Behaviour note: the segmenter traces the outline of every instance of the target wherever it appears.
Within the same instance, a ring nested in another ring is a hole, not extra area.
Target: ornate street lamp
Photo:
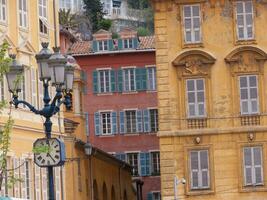
[[[73,84],[74,68],[66,64],[67,60],[64,56],[60,54],[58,47],[54,49],[53,55],[48,48],[48,43],[42,43],[42,50],[36,55],[39,71],[39,79],[43,81],[44,93],[44,108],[38,110],[28,102],[18,99],[18,94],[21,90],[19,80],[17,77],[23,73],[23,66],[17,63],[14,55],[9,56],[13,59],[11,65],[9,66],[10,70],[6,75],[8,83],[9,91],[13,94],[11,103],[17,108],[19,104],[24,104],[34,113],[45,117],[45,121],[44,124],[46,137],[38,139],[34,144],[34,147],[44,145],[48,146],[48,152],[34,153],[34,162],[41,167],[47,167],[48,171],[49,185],[49,200],[55,200],[54,189],[53,167],[63,165],[65,160],[65,147],[63,142],[56,138],[51,138],[52,124],[51,117],[60,111],[60,106],[64,103],[67,109],[71,109],[71,93]],[[56,94],[51,101],[48,88],[50,79],[52,83],[52,86],[56,87]],[[64,94],[64,99],[63,97],[62,93]]]

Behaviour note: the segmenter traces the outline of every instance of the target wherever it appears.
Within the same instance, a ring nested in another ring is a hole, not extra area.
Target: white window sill
[[[105,92],[101,93],[97,93],[97,96],[104,96],[113,95],[113,93],[111,92],[103,93]]]
[[[146,93],[157,93],[157,90],[146,90]]]
[[[129,91],[125,92],[122,92],[122,94],[137,94],[139,92],[137,91]]]
[[[127,136],[139,136],[141,134],[139,133],[125,133],[122,135]]]
[[[110,135],[99,135],[98,137],[102,138],[109,137],[114,137],[116,135],[112,134],[108,134]]]

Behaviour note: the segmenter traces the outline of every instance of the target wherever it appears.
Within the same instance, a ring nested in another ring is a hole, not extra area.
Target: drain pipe
[[[53,18],[54,22],[54,35],[55,43],[55,47],[58,47],[57,32],[58,31],[57,28],[57,18],[56,20],[57,17],[56,0],[53,0],[53,16],[54,20]]]

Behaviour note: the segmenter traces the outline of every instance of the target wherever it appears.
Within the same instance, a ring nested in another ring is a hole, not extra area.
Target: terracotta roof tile
[[[92,47],[92,41],[84,41],[80,42],[81,41],[74,43],[71,47],[69,51],[69,53],[75,55],[79,55],[84,54],[82,55],[90,54],[94,54]],[[138,49],[132,49],[133,51],[144,50],[154,50],[155,48],[155,37],[153,36],[142,36],[144,37],[139,37],[139,44],[137,48]],[[116,50],[112,51],[109,51],[113,53],[119,52],[123,52],[124,50],[119,50],[121,51]],[[116,41],[115,39],[114,44],[118,44],[117,39]],[[129,51],[129,49],[125,50],[125,51]],[[100,54],[100,52],[96,52],[99,54]]]

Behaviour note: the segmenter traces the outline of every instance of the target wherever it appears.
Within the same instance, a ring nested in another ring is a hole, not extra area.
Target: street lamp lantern
[[[91,144],[87,142],[84,146],[85,154],[85,155],[89,156],[92,155],[92,149],[93,149]]]
[[[46,42],[44,42],[40,45],[42,45],[42,49],[41,50],[35,57],[37,61],[39,74],[39,78],[41,81],[46,80],[51,80],[51,70],[48,65],[48,61],[52,54],[51,50],[48,49],[48,43]]]
[[[49,67],[51,70],[51,81],[52,85],[55,85],[56,87],[64,85],[65,79],[65,66],[67,62],[67,60],[60,52],[60,48],[58,47],[54,47],[53,50],[54,50],[54,54],[49,58],[48,63]]]
[[[8,84],[9,91],[14,94],[15,93],[17,93],[21,91],[21,77],[18,76],[23,74],[24,69],[23,65],[19,64],[17,60],[16,61],[16,56],[15,54],[11,54],[10,57],[12,60],[10,65],[9,66],[9,70],[6,74],[6,76]]]
[[[67,63],[65,69],[65,89],[67,93],[71,91],[73,87],[74,75],[74,70],[75,66],[74,68],[75,59],[71,56],[67,56]]]

